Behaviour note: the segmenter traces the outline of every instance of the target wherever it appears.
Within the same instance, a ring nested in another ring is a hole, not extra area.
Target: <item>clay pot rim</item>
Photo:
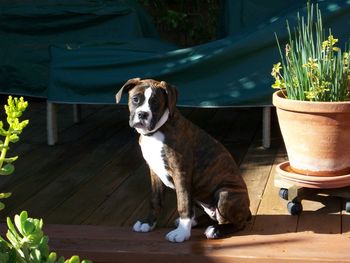
[[[303,175],[292,172],[290,172],[288,168],[290,167],[289,161],[284,162],[276,166],[276,171],[280,176],[284,180],[303,187],[312,188],[320,188],[324,189],[337,188],[345,187],[350,185],[350,174],[339,176],[322,177],[314,176]]]
[[[287,99],[284,96],[281,90],[280,90],[273,93],[273,105],[281,109],[291,111],[301,112],[322,113],[338,113],[350,111],[350,101],[332,102],[319,102],[303,101]]]

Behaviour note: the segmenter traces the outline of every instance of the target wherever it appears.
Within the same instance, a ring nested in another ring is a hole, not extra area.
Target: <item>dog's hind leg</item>
[[[205,234],[207,238],[212,239],[222,238],[227,236],[233,233],[241,230],[245,227],[247,223],[251,218],[251,213],[249,209],[249,198],[246,191],[234,191],[222,189],[217,192],[217,204],[215,216],[218,223],[210,226],[206,229]]]

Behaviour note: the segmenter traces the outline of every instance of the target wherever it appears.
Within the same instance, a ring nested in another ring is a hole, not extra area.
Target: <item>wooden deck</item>
[[[202,229],[194,229],[191,241],[180,244],[171,244],[164,239],[164,235],[173,225],[173,221],[176,217],[174,192],[169,191],[167,195],[166,206],[157,231],[147,234],[140,234],[131,232],[131,226],[134,221],[146,213],[150,191],[149,180],[146,167],[137,144],[137,135],[128,125],[127,107],[119,106],[83,105],[83,120],[78,124],[72,124],[72,105],[60,105],[58,109],[59,143],[55,146],[46,146],[46,102],[41,100],[32,100],[25,116],[30,119],[30,124],[23,133],[20,141],[10,149],[10,154],[21,156],[15,163],[16,169],[14,174],[8,177],[0,177],[0,191],[11,191],[14,195],[6,201],[6,209],[0,212],[0,218],[4,223],[5,215],[12,215],[26,209],[30,216],[43,218],[51,241],[51,248],[64,255],[79,254],[83,257],[88,257],[96,262],[189,262],[193,261],[212,262],[276,262],[281,260],[289,262],[350,262],[348,244],[350,240],[350,216],[344,210],[344,200],[339,198],[319,195],[313,196],[303,201],[304,212],[299,216],[290,216],[287,211],[286,202],[278,196],[278,190],[274,185],[274,167],[281,162],[286,160],[286,154],[276,120],[273,113],[272,144],[271,149],[262,149],[261,144],[261,108],[221,109],[182,109],[184,115],[214,136],[226,146],[240,165],[241,171],[249,189],[253,219],[247,228],[233,237],[222,240],[209,241],[204,238]]]

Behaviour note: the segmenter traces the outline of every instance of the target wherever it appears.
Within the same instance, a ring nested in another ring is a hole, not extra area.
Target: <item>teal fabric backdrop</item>
[[[50,6],[50,15],[44,15],[41,22],[26,27],[24,23],[29,16],[9,22],[6,31],[0,25],[2,34],[9,34],[6,45],[0,44],[9,49],[5,54],[7,69],[1,60],[0,75],[0,83],[2,91],[44,96],[54,102],[79,103],[115,103],[115,93],[130,78],[137,77],[164,80],[179,88],[179,106],[214,107],[247,106],[260,106],[271,105],[271,85],[273,81],[270,75],[272,64],[280,60],[274,35],[275,31],[282,42],[287,38],[286,19],[293,25],[296,21],[296,15],[298,11],[305,15],[307,1],[295,0],[271,0],[267,1],[251,0],[223,0],[218,40],[202,45],[181,49],[158,38],[153,26],[135,1],[105,1],[113,7],[108,8],[100,1],[94,1],[96,6],[88,6],[83,8],[75,2],[74,6],[64,5],[57,11],[57,6]],[[350,37],[350,1],[329,0],[320,2],[326,27],[331,27],[334,35],[344,41]],[[44,49],[50,47],[49,51],[38,54],[29,52],[31,45],[24,45],[25,41],[20,41],[21,37],[32,40],[31,44]],[[49,75],[46,71],[50,53]],[[15,53],[11,59],[8,52]],[[22,48],[13,49],[17,44]],[[27,64],[20,67],[18,62]],[[65,12],[66,8],[70,8],[70,12]],[[10,81],[5,81],[10,76]]]

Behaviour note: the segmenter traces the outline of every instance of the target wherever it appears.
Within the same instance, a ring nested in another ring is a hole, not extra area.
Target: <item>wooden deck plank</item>
[[[298,217],[289,215],[286,206],[286,202],[279,197],[279,189],[274,185],[274,181],[275,169],[278,164],[285,161],[287,155],[282,147],[277,153],[274,163],[273,167],[272,167],[266,187],[256,215],[252,229],[252,233],[271,234],[277,234],[284,233],[295,232],[297,228]]]
[[[124,140],[130,137],[128,133],[122,132],[117,133],[120,138],[120,140],[107,139],[92,148],[86,153],[80,153],[77,162],[72,163],[71,166],[51,180],[44,188],[38,191],[34,195],[17,207],[20,211],[28,207],[35,207],[35,209],[31,209],[31,213],[36,214],[41,214],[45,213],[44,216],[57,206],[63,202],[83,184],[97,174],[101,174],[105,166],[107,166],[111,163],[111,159],[106,158],[106,153],[111,151],[110,148],[114,148],[117,149],[122,146]],[[114,130],[110,129],[111,134],[115,132]],[[46,200],[46,202],[41,202],[42,200]],[[86,196],[85,199],[90,197]]]
[[[45,232],[50,235],[50,248],[62,255],[69,256],[73,254],[78,254],[83,258],[89,258],[96,263],[119,262],[221,262],[285,262],[350,262],[350,258],[345,256],[348,252],[349,237],[339,235],[327,235],[307,233],[286,233],[270,235],[250,235],[236,236],[221,240],[206,240],[200,230],[194,230],[191,240],[180,244],[175,244],[165,241],[164,236],[169,229],[162,229],[149,233],[135,233],[125,228],[113,227],[45,225]]]
[[[22,209],[26,209],[36,211],[35,207],[38,203],[34,203],[30,208],[24,207],[23,204],[32,198],[37,194],[45,187],[63,175],[70,169],[70,167],[75,165],[95,147],[94,140],[97,144],[101,142],[95,141],[101,137],[99,133],[112,136],[113,132],[118,129],[118,126],[112,127],[108,126],[107,122],[111,108],[94,115],[90,120],[91,122],[82,123],[79,128],[74,126],[69,130],[69,134],[63,133],[61,137],[62,141],[70,141],[67,144],[63,143],[54,147],[50,147],[44,144],[40,145],[31,151],[22,156],[16,163],[16,171],[23,171],[12,176],[13,180],[9,181],[10,185],[3,185],[17,197],[8,200],[7,205],[6,212],[12,214]],[[41,199],[39,203],[44,203],[45,199]],[[34,215],[42,215],[40,211]],[[96,128],[96,123],[100,124]],[[78,141],[76,137],[80,138]]]
[[[164,207],[157,221],[157,228],[166,227],[174,227],[174,217],[177,218],[176,203],[176,195],[174,191],[170,189],[166,189],[164,200]],[[149,209],[150,195],[147,195],[137,208],[133,212],[130,216],[126,217],[124,221],[123,221],[121,225],[131,228],[134,223],[138,220],[148,215]]]
[[[303,211],[299,217],[299,219],[297,231],[301,232],[308,231],[316,233],[332,234],[336,234],[341,233],[341,201],[338,197],[313,195],[308,198],[302,201]]]
[[[147,175],[147,169],[146,164],[142,164],[138,169],[129,172],[130,174],[122,184],[117,188],[113,192],[106,201],[101,204],[83,223],[88,224],[120,225],[125,219],[124,218],[129,216],[133,213],[135,208],[139,204],[146,198],[150,191],[150,181]]]
[[[264,149],[261,145],[261,133],[256,133],[253,139],[240,167],[242,176],[246,182],[249,193],[250,199],[250,208],[253,215],[256,215],[265,190],[266,185],[271,172],[271,170],[275,160],[277,152],[282,142],[280,138],[276,135],[277,131],[274,127],[272,134],[272,141],[270,149]]]
[[[68,223],[79,224],[83,222],[112,194],[115,189],[119,187],[122,183],[129,175],[129,171],[130,167],[140,166],[141,156],[134,154],[137,142],[131,140],[122,147],[114,151],[110,151],[102,157],[108,160],[103,166],[103,161],[97,166],[101,169],[93,169],[93,174],[90,179],[80,183],[69,197],[46,216],[47,220],[51,223]],[[101,156],[92,156],[100,160]],[[131,159],[130,156],[134,156]]]

